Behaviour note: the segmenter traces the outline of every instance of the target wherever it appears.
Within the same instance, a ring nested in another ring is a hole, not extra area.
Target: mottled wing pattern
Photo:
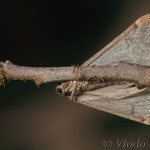
[[[97,90],[84,92],[81,96],[78,97],[77,101],[91,107],[118,115],[126,118],[147,124],[150,124],[150,94],[148,89],[139,89],[130,83],[128,84],[120,85],[116,85],[102,88]],[[109,44],[88,60],[81,66],[97,66],[104,65],[119,61],[125,61],[142,65],[150,65],[150,15],[146,15],[141,17],[126,30]]]

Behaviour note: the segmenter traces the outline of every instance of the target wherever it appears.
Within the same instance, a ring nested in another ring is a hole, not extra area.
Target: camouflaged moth
[[[129,119],[139,122],[150,125],[150,94],[148,88],[139,88],[132,82],[116,81],[112,81],[106,80],[98,82],[80,81],[75,80],[73,81],[68,81],[61,84],[57,86],[57,92],[62,95],[64,95],[76,100],[79,103],[101,110],[123,117]],[[142,65],[149,66],[150,64],[150,16],[149,14],[140,18],[134,23],[126,30],[105,47],[88,60],[80,66],[101,66],[109,64],[120,61],[130,62],[129,63]]]

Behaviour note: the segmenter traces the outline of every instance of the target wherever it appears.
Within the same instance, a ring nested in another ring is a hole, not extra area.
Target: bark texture
[[[76,67],[48,67],[44,68],[40,67],[27,67],[15,65],[10,62],[11,61],[7,61],[5,62],[1,62],[0,65],[0,85],[4,85],[5,81],[14,80],[32,80],[38,85],[45,83],[57,81],[75,80],[84,81],[82,80],[95,81],[116,81],[125,81],[134,82],[138,85],[142,86],[146,86],[150,85],[150,66],[144,66],[140,65],[132,64],[125,62],[124,61],[102,66],[92,66],[94,67],[89,66],[85,67],[86,66]]]

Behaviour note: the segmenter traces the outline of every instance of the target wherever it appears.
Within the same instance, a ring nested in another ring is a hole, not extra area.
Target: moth
[[[135,83],[131,82],[121,81],[114,81],[105,80],[90,82],[88,80],[84,81],[78,81],[76,78],[75,80],[64,82],[57,86],[56,91],[61,95],[68,96],[72,101],[72,99],[79,103],[81,103],[90,107],[105,111],[113,114],[145,124],[150,125],[150,96],[149,87],[138,88]],[[123,61],[134,64],[149,66],[150,64],[150,16],[149,14],[140,18],[134,23],[126,30],[111,42],[92,57],[80,66],[101,66],[111,64],[119,61]]]
[[[150,59],[150,13],[140,18],[114,40],[92,57],[80,66],[62,67],[27,67],[15,65],[8,61],[4,62],[0,62],[0,85],[5,85],[5,82],[11,80],[31,80],[35,82],[38,86],[45,83],[57,81],[65,81],[57,86],[56,89],[57,93],[64,96],[69,97],[69,99],[88,106],[94,108],[104,111],[129,119],[145,124],[150,125]]]

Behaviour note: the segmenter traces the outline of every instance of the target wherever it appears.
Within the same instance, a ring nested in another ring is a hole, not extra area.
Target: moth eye
[[[57,87],[56,91],[58,94],[62,94],[62,89],[58,88]]]

